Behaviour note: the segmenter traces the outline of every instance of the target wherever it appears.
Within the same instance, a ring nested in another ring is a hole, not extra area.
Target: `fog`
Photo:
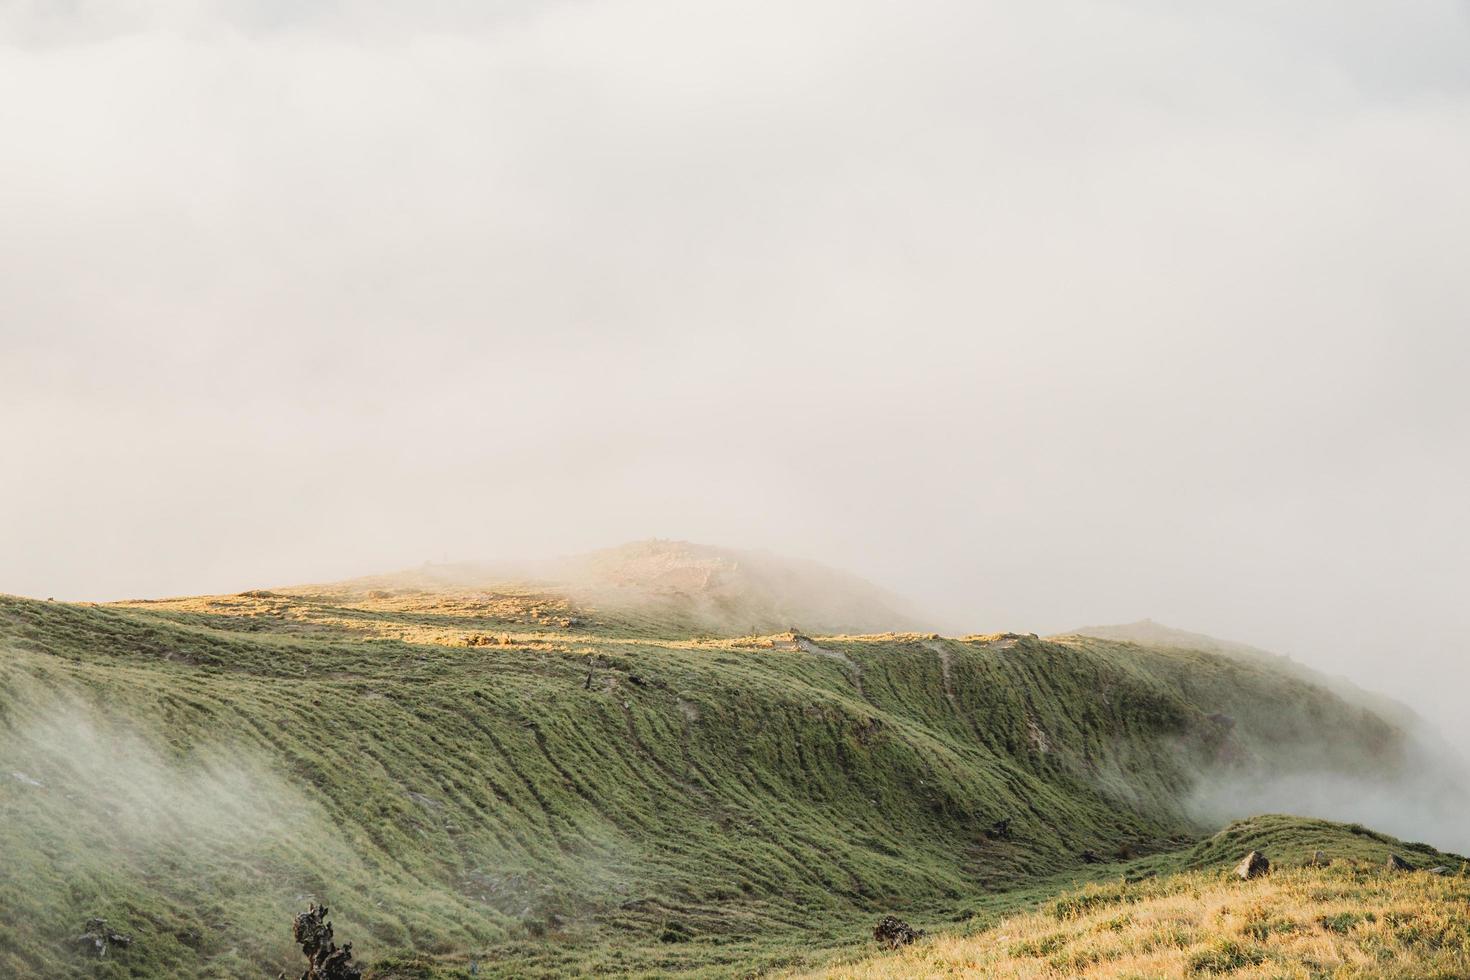
[[[1458,710],[1470,624],[1470,387],[1470,276],[1470,30],[1462,3],[1048,3],[423,3],[21,3],[0,11],[0,591],[80,600],[226,591],[383,571],[423,562],[564,554],[655,535],[790,553],[854,571],[912,598],[948,629],[1055,631],[1083,624],[1153,619],[1277,650],[1407,700],[1468,749],[1470,729]]]
[[[245,754],[238,744],[204,745],[171,758],[122,711],[108,715],[73,692],[39,694],[26,722],[6,724],[0,744],[0,776],[22,785],[21,795],[42,795],[50,806],[36,808],[51,829],[85,833],[99,851],[144,855],[149,860],[197,862],[208,856],[260,863],[278,839],[326,827],[326,818],[283,778],[271,771],[267,762]],[[10,816],[21,823],[40,818],[18,810]]]
[[[1267,774],[1221,779],[1202,779],[1187,804],[1191,815],[1208,826],[1267,813],[1286,813],[1361,824],[1409,841],[1428,840],[1438,847],[1462,853],[1470,849],[1470,835],[1463,821],[1467,796],[1463,785],[1418,776],[1418,772],[1406,772],[1396,779],[1347,778],[1318,771],[1301,771],[1279,776]],[[1423,758],[1416,760],[1438,776],[1445,775],[1437,760]]]

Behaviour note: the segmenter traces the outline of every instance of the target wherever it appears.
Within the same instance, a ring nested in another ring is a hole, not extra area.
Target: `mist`
[[[0,592],[87,600],[229,591],[393,570],[425,561],[562,556],[653,535],[794,554],[858,573],[908,597],[944,629],[1054,632],[1080,624],[1155,619],[1271,649],[1407,701],[1465,751],[1470,735],[1456,692],[1467,682],[1470,463],[1469,284],[1470,30],[1463,4],[1054,4],[717,3],[375,4],[134,3],[0,7],[0,412]]]
[[[264,760],[253,759],[233,744],[205,745],[172,759],[124,717],[110,718],[75,694],[56,694],[43,698],[24,723],[10,726],[0,744],[0,768],[21,794],[63,798],[69,826],[84,828],[98,846],[145,852],[150,858],[195,859],[207,851],[236,860],[261,860],[275,839],[322,828],[326,822],[289,783],[272,773]]]
[[[1433,840],[1445,848],[1470,853],[1470,832],[1463,818],[1470,801],[1470,767],[1432,730],[1413,725],[1405,733],[1403,760],[1397,768],[1357,774],[1343,773],[1307,760],[1284,771],[1263,769],[1248,771],[1202,773],[1185,805],[1192,815],[1208,825],[1265,813],[1287,813],[1362,824],[1407,840]]]

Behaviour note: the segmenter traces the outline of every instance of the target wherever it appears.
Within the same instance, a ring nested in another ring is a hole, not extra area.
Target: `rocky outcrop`
[[[1262,852],[1253,850],[1247,854],[1235,869],[1235,874],[1243,880],[1248,880],[1268,874],[1270,870],[1270,862]]]

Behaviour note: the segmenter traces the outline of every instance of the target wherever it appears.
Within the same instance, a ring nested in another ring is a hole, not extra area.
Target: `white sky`
[[[0,1],[0,591],[81,599],[222,591],[384,570],[433,559],[557,554],[654,535],[790,552],[852,569],[925,601],[957,628],[1050,630],[1144,617],[1279,649],[1413,701],[1470,748],[1470,724],[1459,719],[1470,633],[1470,24],[1465,3],[894,2],[190,3]]]

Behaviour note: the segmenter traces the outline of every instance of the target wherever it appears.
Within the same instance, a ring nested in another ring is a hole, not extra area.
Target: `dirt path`
[[[937,654],[940,664],[943,689],[946,697],[957,714],[960,710],[954,691],[952,671],[952,659],[950,651],[942,642],[935,640],[924,641],[924,646]]]
[[[800,649],[805,652],[820,655],[836,661],[844,665],[846,669],[850,680],[860,697],[868,700],[863,686],[861,667],[847,655],[840,651],[828,649],[820,646],[808,639],[800,638],[797,642]]]

